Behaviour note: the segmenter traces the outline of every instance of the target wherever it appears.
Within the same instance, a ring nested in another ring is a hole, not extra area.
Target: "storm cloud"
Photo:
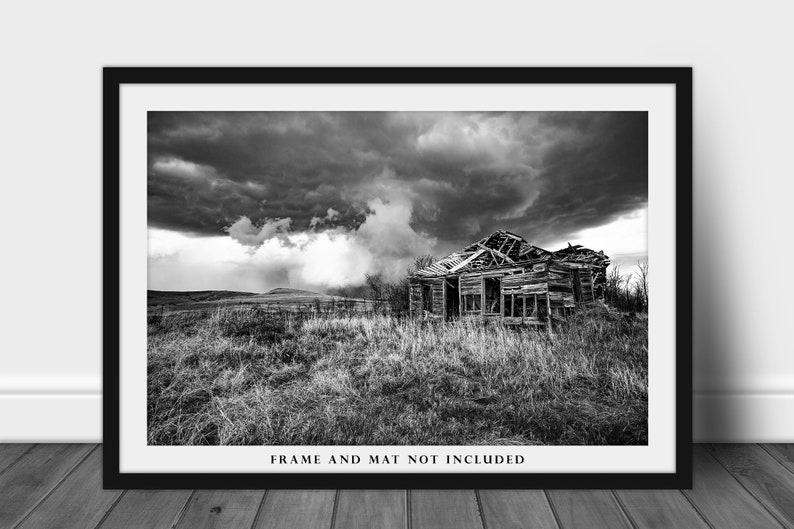
[[[150,112],[148,118],[148,212],[150,229],[196,238],[225,237],[255,253],[274,240],[287,249],[310,243],[322,236],[345,240],[370,256],[373,271],[399,270],[416,252],[446,253],[501,228],[510,230],[541,246],[566,239],[583,231],[611,224],[648,206],[648,120],[646,112],[230,112]]]

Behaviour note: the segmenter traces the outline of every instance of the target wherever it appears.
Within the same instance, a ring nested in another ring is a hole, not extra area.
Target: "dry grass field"
[[[608,311],[603,307],[580,313],[550,336],[540,331],[469,322],[446,324],[352,312],[346,315],[305,311],[276,312],[253,305],[170,311],[150,309],[148,331],[148,438],[149,444],[369,445],[572,444],[647,444],[647,319]]]
[[[339,310],[366,312],[372,312],[383,304],[366,299],[357,299],[317,293],[305,290],[286,288],[277,288],[263,294],[229,291],[199,291],[181,292],[148,290],[147,295],[147,302],[150,314],[156,311],[208,310],[221,307],[225,308],[260,307],[276,312],[292,312],[296,313],[315,312],[335,312]]]

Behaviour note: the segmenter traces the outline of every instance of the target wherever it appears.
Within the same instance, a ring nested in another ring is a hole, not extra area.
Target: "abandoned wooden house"
[[[534,246],[518,235],[500,230],[414,273],[409,279],[409,307],[412,315],[448,321],[460,318],[474,318],[499,321],[509,324],[547,325],[550,330],[553,317],[564,317],[580,306],[603,299],[607,268],[610,259],[602,252],[598,252],[576,245],[553,252]]]

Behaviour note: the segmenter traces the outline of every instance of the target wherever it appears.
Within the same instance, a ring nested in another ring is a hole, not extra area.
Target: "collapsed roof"
[[[500,230],[418,271],[413,275],[427,277],[439,276],[455,273],[464,273],[528,262],[535,262],[553,259],[559,261],[605,266],[609,265],[609,259],[602,251],[597,252],[581,246],[569,244],[567,248],[552,252],[532,245],[520,236],[505,230]]]

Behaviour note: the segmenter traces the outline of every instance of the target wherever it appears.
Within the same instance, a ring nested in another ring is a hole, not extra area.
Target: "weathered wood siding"
[[[502,294],[540,294],[545,293],[547,289],[548,271],[544,262],[539,265],[529,266],[502,278]]]
[[[434,318],[443,318],[445,309],[444,288],[444,278],[433,278],[425,279],[411,278],[409,281],[409,309],[412,316],[426,316]],[[424,286],[429,286],[432,298],[432,312],[429,314],[425,314],[424,307],[424,301],[422,298]]]
[[[549,268],[549,278],[548,282],[549,298],[552,311],[556,313],[557,309],[572,308],[576,306],[574,299],[573,284],[570,268],[554,263],[550,263]]]
[[[594,288],[593,281],[592,271],[590,267],[585,267],[587,268],[580,269],[580,280],[582,289],[583,301],[587,302],[596,301],[595,292]]]
[[[460,291],[461,295],[480,295],[482,291],[482,273],[477,273],[475,274],[460,275]]]
[[[433,316],[443,318],[445,312],[444,293],[444,285],[445,281],[443,277],[441,278],[435,278],[428,281],[432,288],[432,312]]]
[[[573,274],[574,269],[578,271],[581,290],[581,302],[586,303],[595,301],[598,297],[595,284],[593,267],[587,265],[575,264],[555,264],[550,265],[549,290],[551,294],[552,308],[574,308],[576,304],[574,295]]]
[[[413,316],[422,315],[421,283],[421,280],[414,278],[409,278],[409,310],[411,315]]]

